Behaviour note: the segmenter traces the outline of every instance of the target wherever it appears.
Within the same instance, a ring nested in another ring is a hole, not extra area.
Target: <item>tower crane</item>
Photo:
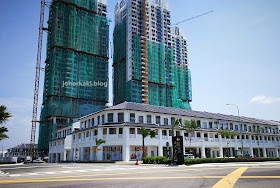
[[[37,121],[38,123],[37,116],[38,101],[39,87],[40,76],[41,66],[41,62],[42,44],[43,35],[44,27],[43,29],[44,20],[45,4],[46,6],[45,0],[41,0],[40,18],[39,29],[38,46],[37,55],[36,72],[35,81],[34,98],[33,107],[32,126],[31,132],[30,149],[30,154],[33,158],[34,157],[35,149],[35,142],[36,126]]]
[[[205,13],[189,18],[184,20],[183,20],[172,25],[174,25],[174,26],[178,25],[187,21],[189,21],[193,19],[195,19],[199,17],[203,16],[207,14],[209,14],[215,11],[210,11]]]

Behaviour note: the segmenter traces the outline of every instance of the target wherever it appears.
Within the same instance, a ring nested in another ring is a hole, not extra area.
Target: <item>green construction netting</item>
[[[43,101],[43,107],[41,111],[39,133],[39,150],[47,150],[51,136],[55,134],[56,129],[70,125],[62,121],[70,118],[70,124],[76,118],[104,109],[108,99],[108,43],[109,27],[107,18],[96,14],[97,6],[97,0],[54,0],[50,9],[48,30],[49,32],[47,46],[47,57],[45,69],[45,75]],[[62,120],[55,124],[49,120],[49,117],[58,117]]]

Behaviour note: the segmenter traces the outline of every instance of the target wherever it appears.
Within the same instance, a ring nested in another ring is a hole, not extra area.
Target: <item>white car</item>
[[[184,157],[184,159],[194,159],[195,158],[193,154],[185,154]]]

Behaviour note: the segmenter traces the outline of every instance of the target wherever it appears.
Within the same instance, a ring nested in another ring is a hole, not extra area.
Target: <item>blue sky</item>
[[[280,0],[249,0],[245,1],[241,0],[230,1],[214,0],[210,1],[202,0],[170,0],[171,17],[173,23],[213,10],[214,12],[199,18],[178,25],[185,30],[188,42],[189,62],[192,73],[192,81],[193,97],[192,108],[195,110],[237,115],[236,107],[225,105],[231,103],[238,105],[241,115],[245,116],[271,120],[280,120],[280,89],[279,85],[280,77],[280,46],[280,26],[279,22],[280,16]],[[1,57],[0,80],[0,104],[6,105],[14,116],[6,125],[9,129],[10,139],[0,140],[0,147],[8,148],[20,143],[29,143],[30,139],[32,112],[34,85],[37,46],[40,4],[40,0],[11,0],[7,1],[0,1],[0,49]],[[114,7],[118,0],[108,0],[109,19],[114,20]],[[44,67],[46,32],[44,39],[42,58],[42,64]],[[114,23],[111,23],[110,32],[111,38]],[[40,88],[42,89],[43,78],[42,76]],[[41,89],[40,100],[42,94]]]

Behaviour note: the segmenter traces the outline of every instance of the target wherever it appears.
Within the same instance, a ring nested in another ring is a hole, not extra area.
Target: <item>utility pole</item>
[[[243,143],[242,134],[242,130],[240,118],[239,109],[237,105],[233,104],[225,104],[228,105],[232,105],[236,107],[238,111],[239,123],[240,131],[241,145],[241,154],[243,157]]]

